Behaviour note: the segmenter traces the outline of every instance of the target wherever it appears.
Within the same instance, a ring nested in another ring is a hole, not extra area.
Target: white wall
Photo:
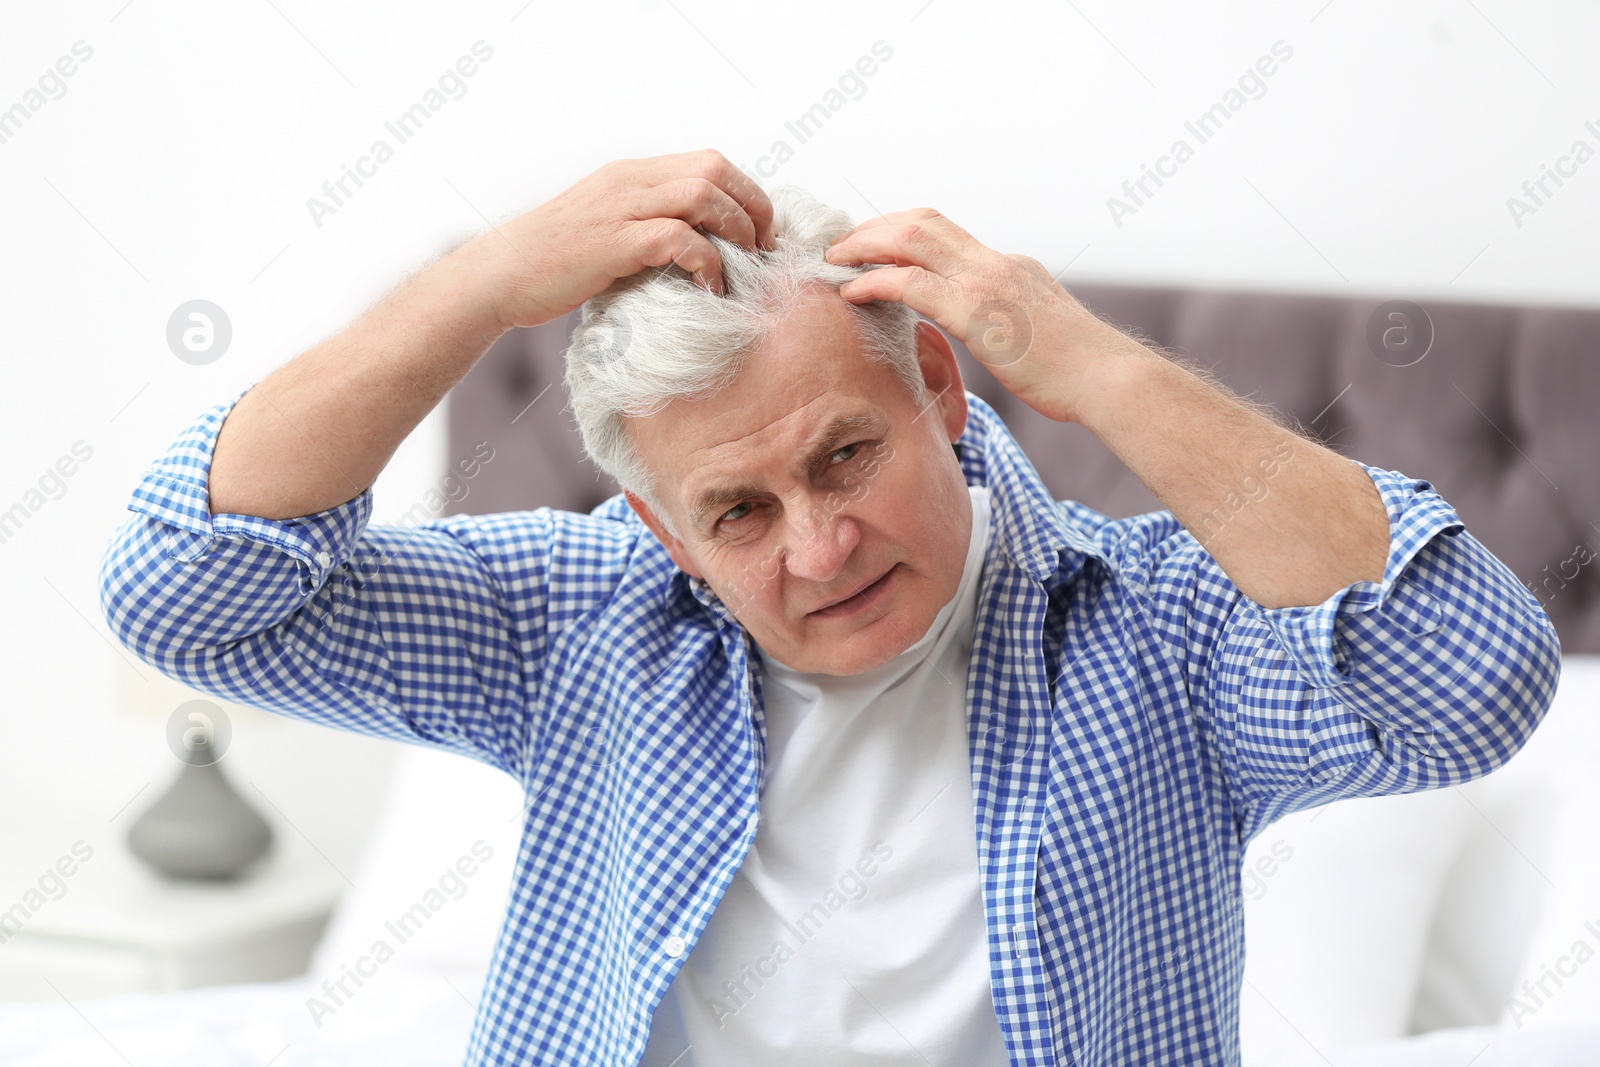
[[[1543,303],[1600,304],[1600,161],[1588,161],[1518,226],[1506,201],[1581,140],[1600,148],[1600,8],[1577,0],[1184,4],[895,2],[798,4],[782,21],[752,5],[707,0],[363,5],[105,2],[93,5],[12,5],[0,19],[0,108],[8,107],[80,39],[94,53],[0,150],[6,228],[0,247],[0,328],[7,343],[0,400],[0,511],[14,503],[79,439],[94,456],[0,551],[4,689],[0,716],[0,903],[8,902],[76,837],[111,842],[129,818],[108,819],[148,782],[142,805],[175,768],[160,734],[165,714],[183,696],[111,649],[96,607],[96,561],[140,473],[188,420],[338,327],[424,260],[486,224],[538,204],[607,159],[715,146],[752,171],[782,138],[795,154],[765,181],[799,183],[856,215],[934,205],[991,246],[1032,255],[1081,279]],[[296,826],[339,863],[354,861],[383,783],[391,747],[240,710],[230,770],[275,798]],[[479,39],[494,56],[345,206],[316,226],[306,204]],[[1279,40],[1293,55],[1143,206],[1116,224],[1106,201],[1161,156]],[[230,351],[209,367],[183,364],[165,346],[165,323],[177,304],[200,296],[224,307],[235,329]],[[443,428],[433,419],[406,445],[377,487],[378,519],[399,515],[443,472]],[[892,54],[805,144],[786,130],[881,40]]]

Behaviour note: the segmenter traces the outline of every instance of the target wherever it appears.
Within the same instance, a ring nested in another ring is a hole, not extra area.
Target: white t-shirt
[[[855,1067],[891,1065],[1001,1067],[1009,1063],[994,1009],[976,850],[967,726],[966,677],[991,510],[986,487],[969,486],[974,526],[959,587],[921,639],[893,660],[861,675],[842,677],[793,671],[760,651],[768,751],[758,832],[746,859],[655,1013],[643,1067]]]

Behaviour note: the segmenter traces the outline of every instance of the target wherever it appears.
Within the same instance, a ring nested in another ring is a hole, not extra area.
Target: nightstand
[[[119,840],[96,845],[93,858],[82,865],[59,900],[51,900],[0,947],[0,1000],[57,1000],[51,982],[68,998],[124,993],[168,991],[209,985],[277,980],[303,974],[332,911],[346,885],[342,876],[296,834],[280,832],[271,852],[237,881],[212,883],[168,880],[145,866]]]

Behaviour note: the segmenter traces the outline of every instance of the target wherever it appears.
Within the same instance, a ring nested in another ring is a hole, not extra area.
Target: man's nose
[[[790,527],[791,533],[785,556],[787,570],[796,577],[819,582],[828,582],[837,577],[860,538],[858,525],[854,519],[808,501]]]

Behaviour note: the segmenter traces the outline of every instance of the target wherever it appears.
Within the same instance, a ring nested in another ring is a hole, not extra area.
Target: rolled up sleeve
[[[100,607],[113,634],[142,661],[203,693],[341,729],[447,748],[521,775],[528,759],[525,706],[538,671],[539,635],[520,635],[493,573],[469,543],[466,516],[430,521],[411,527],[371,525],[371,489],[335,507],[308,516],[276,520],[210,511],[209,470],[216,437],[237,397],[205,411],[144,474],[127,506],[133,514],[114,532],[100,563]],[[524,575],[537,592],[549,525],[534,518],[528,522]]]
[[[1222,765],[1244,840],[1287,813],[1340,797],[1406,792],[1457,784],[1490,772],[1515,754],[1537,726],[1552,701],[1560,670],[1560,644],[1545,612],[1509,569],[1466,530],[1454,510],[1425,482],[1363,464],[1383,500],[1390,523],[1390,542],[1382,582],[1355,581],[1316,605],[1267,609],[1244,597],[1193,538],[1181,533],[1153,569],[1151,600],[1170,640],[1178,637],[1193,709]]]

